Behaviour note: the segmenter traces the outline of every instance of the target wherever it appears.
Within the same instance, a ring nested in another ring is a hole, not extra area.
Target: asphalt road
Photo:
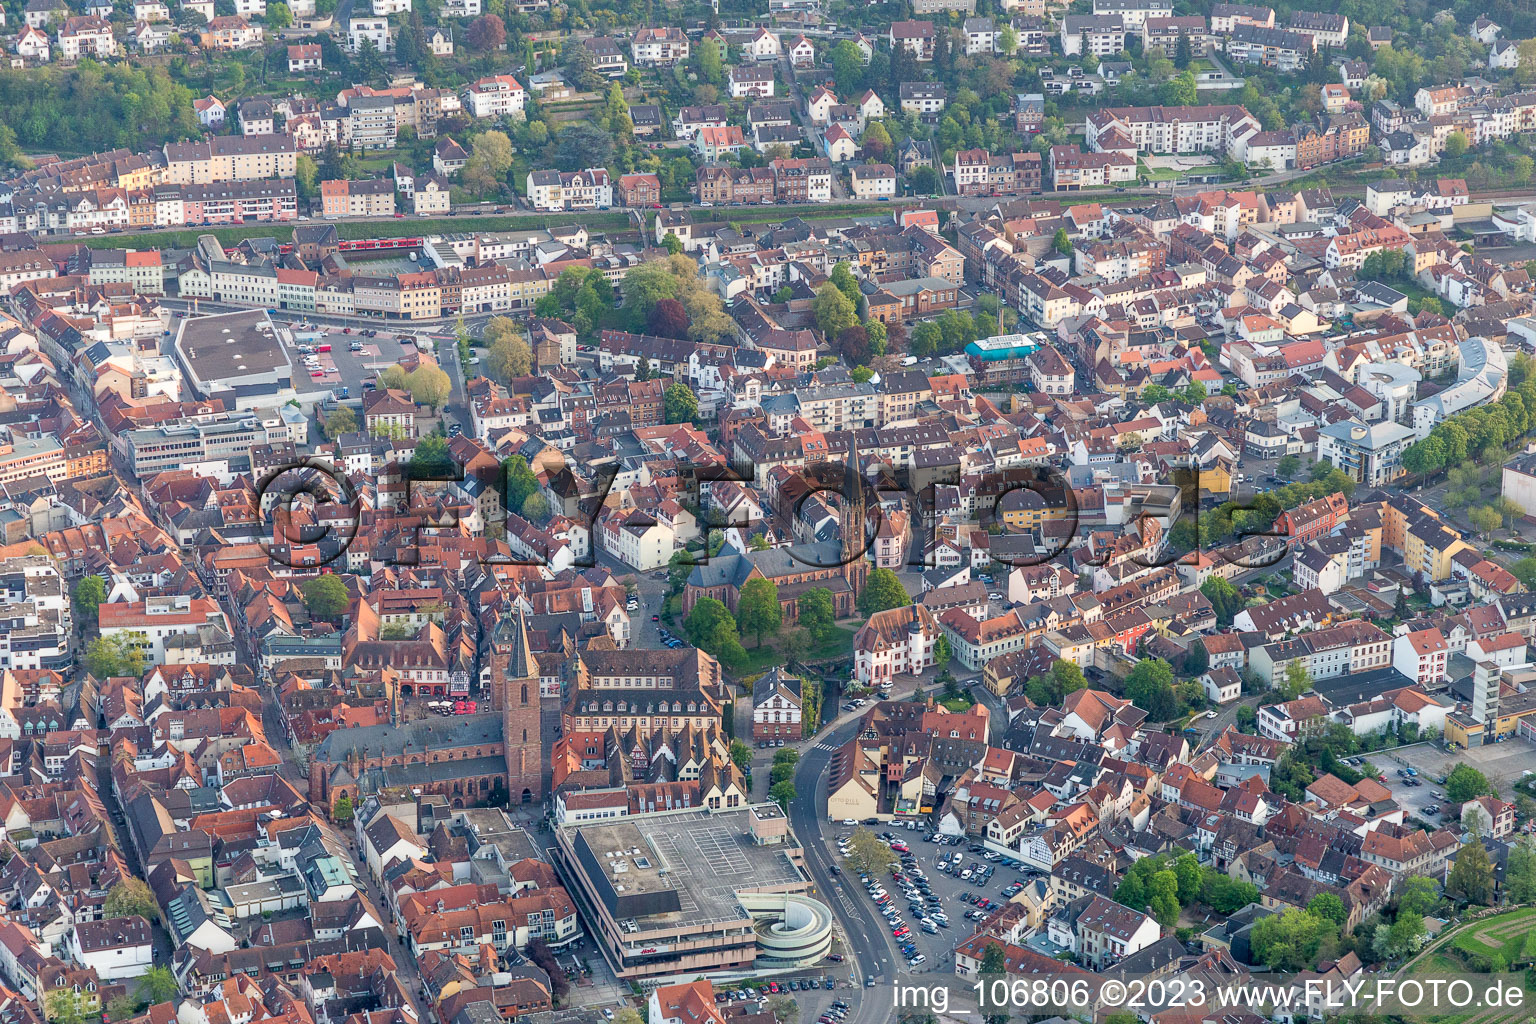
[[[838,966],[850,970],[860,996],[847,1024],[875,1024],[886,1019],[875,989],[864,988],[866,978],[894,981],[893,958],[896,954],[888,943],[888,933],[857,885],[846,886],[829,871],[834,858],[821,840],[820,821],[826,801],[824,776],[833,752],[825,746],[841,744],[851,738],[858,725],[850,721],[803,754],[794,779],[802,798],[790,802],[790,822],[804,849],[804,859],[819,894],[832,909],[844,934],[846,962]]]

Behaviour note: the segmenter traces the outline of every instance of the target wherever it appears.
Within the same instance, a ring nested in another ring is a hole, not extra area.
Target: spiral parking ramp
[[[758,950],[757,965],[762,968],[811,966],[819,962],[830,952],[833,933],[833,917],[830,909],[818,900],[808,896],[780,893],[738,893],[742,907],[752,916]]]

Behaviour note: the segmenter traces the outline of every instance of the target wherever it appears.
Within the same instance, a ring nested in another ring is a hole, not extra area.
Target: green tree
[[[98,1013],[99,1000],[94,994],[86,992],[77,992],[72,988],[61,987],[48,991],[44,998],[44,1012],[49,1024],[85,1024]]]
[[[835,630],[835,607],[831,591],[823,587],[815,587],[801,595],[797,603],[798,611],[798,623],[808,630],[814,642],[820,644],[831,638]]]
[[[1147,906],[1149,897],[1145,881],[1140,873],[1127,873],[1118,884],[1114,894],[1114,900],[1123,905],[1138,910],[1145,910]]]
[[[1191,44],[1187,33],[1181,32],[1175,46],[1173,61],[1176,67],[1182,70],[1189,67],[1193,57]]]
[[[306,608],[313,617],[325,620],[334,620],[345,614],[350,604],[350,596],[346,587],[340,576],[333,574],[326,574],[306,581],[300,586]]]
[[[1491,534],[1503,525],[1503,516],[1496,509],[1486,505],[1481,505],[1468,510],[1467,515],[1470,522],[1482,535],[1486,536]]]
[[[1276,465],[1276,475],[1282,479],[1288,481],[1294,477],[1299,467],[1299,458],[1291,453],[1280,458]]]
[[[1511,904],[1528,904],[1536,901],[1536,841],[1527,835],[1514,843],[1509,852],[1506,863],[1504,888],[1506,900]]]
[[[407,375],[406,384],[414,403],[428,406],[435,410],[441,407],[446,401],[451,392],[451,381],[446,372],[436,365],[423,364]]]
[[[934,650],[934,666],[938,673],[946,672],[953,655],[952,648],[946,634],[941,632],[935,643]]]
[[[1445,892],[1452,898],[1471,905],[1487,905],[1491,903],[1495,880],[1493,866],[1481,839],[1475,837],[1456,852],[1454,864],[1446,877]]]
[[[406,467],[409,477],[414,480],[443,480],[452,476],[454,465],[453,457],[448,448],[446,439],[442,436],[433,434],[419,439],[412,453],[412,457]]]
[[[1125,697],[1147,713],[1152,721],[1166,721],[1178,715],[1180,709],[1172,688],[1173,674],[1167,662],[1159,658],[1144,658],[1136,664],[1126,678],[1124,686]]]
[[[87,644],[83,662],[88,672],[98,680],[113,676],[142,676],[145,670],[144,650],[127,634],[117,634],[112,636],[94,638]]]
[[[73,592],[74,605],[87,621],[95,621],[98,617],[99,606],[106,601],[107,594],[104,580],[98,575],[90,574],[82,577],[77,583]]]
[[[1416,875],[1406,879],[1398,896],[1398,913],[1416,914],[1422,917],[1431,913],[1440,901],[1439,885],[1435,880],[1426,876]]]
[[[667,423],[672,424],[690,422],[698,415],[698,400],[693,391],[680,381],[674,379],[663,392],[664,416]]]
[[[1243,607],[1243,600],[1239,592],[1225,577],[1212,575],[1200,586],[1200,591],[1211,603],[1219,624],[1223,626],[1229,626],[1235,616]]]
[[[782,611],[779,600],[777,585],[771,580],[764,578],[753,578],[740,586],[737,613],[738,627],[755,636],[755,647],[760,647],[764,635],[777,631],[782,623]]]
[[[522,455],[514,455],[502,462],[500,485],[505,507],[509,509],[521,509],[531,495],[539,489],[538,480]]]
[[[514,379],[527,376],[532,371],[533,355],[527,340],[519,333],[500,336],[492,342],[487,352],[485,362],[487,375],[499,383],[506,384]]]
[[[1204,874],[1197,856],[1193,853],[1185,852],[1174,859],[1173,869],[1177,882],[1177,894],[1179,903],[1183,906],[1191,905],[1201,894],[1204,878]]]
[[[1336,894],[1329,892],[1323,892],[1313,897],[1306,907],[1308,911],[1318,917],[1332,922],[1336,926],[1342,928],[1348,919],[1348,911],[1341,900]]]
[[[669,560],[667,572],[669,594],[675,595],[682,592],[690,575],[697,564],[686,551],[680,550],[674,553]],[[802,612],[802,623],[804,617]]]
[[[668,231],[664,236],[661,244],[671,254],[676,255],[684,252],[684,244],[673,231]]]
[[[536,491],[525,498],[520,508],[522,518],[532,523],[542,525],[549,517],[550,513],[549,502],[543,493]]]
[[[1201,899],[1218,913],[1229,915],[1246,906],[1259,901],[1260,897],[1259,890],[1253,884],[1241,882],[1213,868],[1205,870],[1205,876],[1202,884]]]
[[[299,197],[306,200],[312,200],[318,193],[319,169],[314,159],[306,154],[299,154],[296,159],[295,182]]]
[[[684,628],[691,642],[697,647],[713,655],[729,668],[743,663],[746,653],[740,643],[736,621],[724,604],[713,598],[706,597],[698,600],[684,622]]]
[[[1187,677],[1197,677],[1203,674],[1208,670],[1210,661],[1208,651],[1202,639],[1196,638],[1190,644],[1185,653],[1181,666],[1182,674]]]
[[[1295,658],[1288,663],[1279,684],[1278,688],[1287,700],[1294,700],[1311,688],[1313,684],[1310,673],[1305,664],[1300,658]]]
[[[138,980],[136,990],[140,1000],[152,1006],[164,1003],[176,997],[180,992],[178,980],[168,965],[156,965],[149,968]]]
[[[329,439],[334,440],[344,434],[355,432],[359,429],[357,418],[351,407],[339,405],[326,417],[323,429],[325,436]]]
[[[995,975],[1000,976],[1006,973],[1006,953],[1004,947],[999,943],[994,941],[988,944],[984,952],[979,965],[979,973],[983,975]]]
[[[1457,765],[1447,776],[1445,791],[1448,802],[1460,804],[1483,795],[1497,795],[1484,774],[1466,763]]]
[[[331,811],[331,817],[334,823],[345,826],[351,823],[355,813],[352,801],[349,795],[345,793],[341,793],[334,799]]]
[[[835,337],[841,331],[857,323],[857,314],[854,304],[835,283],[828,281],[818,289],[812,303],[811,309],[818,327],[828,339]]]
[[[897,856],[887,845],[865,827],[859,825],[848,838],[849,852],[845,858],[845,862],[850,870],[860,874],[875,876],[887,873],[897,864]]]
[[[830,61],[837,93],[844,95],[852,95],[863,84],[864,78],[863,56],[857,45],[850,40],[844,39],[835,44],[830,53]]]
[[[698,74],[701,82],[718,85],[723,81],[723,56],[719,42],[713,39],[703,39],[697,48],[698,58]]]
[[[787,814],[790,802],[797,796],[797,789],[793,781],[785,781],[772,786],[769,792],[770,799],[779,804]]]
[[[127,876],[113,886],[104,902],[103,909],[104,915],[109,918],[132,916],[137,915],[151,921],[158,919],[159,909],[156,899],[146,883],[137,877]]]
[[[750,746],[742,740],[733,740],[730,745],[728,751],[731,759],[738,769],[744,772],[749,771],[752,755]]]
[[[833,268],[829,276],[830,283],[836,286],[840,292],[848,298],[851,303],[857,303],[861,294],[857,280],[854,276],[848,261],[839,261]]]
[[[1074,249],[1073,244],[1065,228],[1058,228],[1053,239],[1053,247],[1058,254],[1069,257],[1073,255]]]
[[[1454,159],[1462,156],[1468,151],[1468,138],[1464,132],[1458,130],[1452,132],[1446,137],[1444,145],[1444,156]]]
[[[1172,928],[1177,922],[1180,911],[1178,896],[1179,883],[1177,875],[1174,871],[1165,869],[1154,873],[1148,883],[1148,902],[1147,911],[1166,928]]]
[[[910,604],[911,600],[896,574],[890,569],[878,568],[869,572],[863,591],[858,595],[857,606],[859,613],[867,617],[877,612]]]
[[[1255,961],[1266,965],[1273,971],[1291,973],[1314,967],[1320,947],[1332,928],[1331,923],[1307,911],[1292,909],[1280,914],[1262,918],[1255,924],[1250,937],[1250,944]]]
[[[282,2],[268,4],[265,19],[268,27],[275,31],[280,31],[289,27],[293,24],[293,16],[291,10],[287,4]]]

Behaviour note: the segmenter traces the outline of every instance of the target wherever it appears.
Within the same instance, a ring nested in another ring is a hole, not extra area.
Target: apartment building
[[[1352,620],[1334,626],[1310,631],[1294,639],[1279,641],[1256,648],[1251,654],[1250,665],[1262,680],[1273,685],[1283,680],[1288,665],[1293,661],[1300,661],[1314,680],[1323,680],[1347,674],[1359,674],[1387,667],[1393,662],[1393,638],[1371,622]]]
[[[1069,15],[1062,17],[1060,39],[1063,55],[1070,56],[1092,54],[1102,59],[1115,56],[1125,49],[1126,26],[1118,14],[1094,15]]]
[[[322,182],[320,188],[322,203],[322,216],[326,219],[338,219],[348,217],[390,217],[395,213],[395,184],[388,179],[348,180],[341,179]]]
[[[164,181],[170,184],[208,184],[269,178],[294,178],[296,171],[297,145],[290,136],[215,136],[204,141],[166,143],[164,147],[165,164]]]
[[[1241,4],[1217,3],[1212,6],[1210,16],[1210,29],[1213,34],[1222,35],[1231,35],[1237,25],[1243,24],[1266,28],[1274,27],[1275,13],[1271,7]]]
[[[829,202],[832,197],[832,171],[830,161],[823,157],[811,158],[776,158],[769,164],[775,178],[775,192],[780,201],[791,202]]]
[[[671,66],[689,59],[690,53],[689,40],[680,28],[668,26],[656,28],[645,27],[638,29],[631,43],[631,55],[635,63],[650,66]]]
[[[1078,190],[1085,187],[1096,187],[1135,180],[1137,172],[1137,161],[1123,152],[1084,152],[1076,145],[1051,146],[1049,154],[1052,187],[1058,190]]]
[[[212,624],[229,636],[231,627],[216,599],[179,594],[146,597],[136,601],[102,604],[98,611],[100,635],[104,637],[119,637],[143,651],[147,665],[164,664],[167,640],[186,634],[195,634],[200,626]]]
[[[613,205],[612,185],[605,168],[589,168],[581,171],[569,172],[542,170],[530,172],[527,179],[527,198],[534,209],[543,212],[559,212],[577,210],[607,209]]]
[[[371,45],[378,53],[388,53],[391,48],[391,37],[388,19],[383,17],[353,17],[348,24],[348,49],[354,53],[361,52],[365,44]]]
[[[117,55],[117,45],[110,23],[100,17],[89,15],[79,15],[66,18],[58,31],[56,39],[58,55],[62,60],[77,61],[86,57],[108,58]]]
[[[1086,120],[1085,139],[1089,150],[1097,152],[1106,148],[1100,141],[1118,137],[1111,134],[1116,132],[1133,142],[1138,151],[1165,154],[1208,152],[1223,153],[1228,149],[1234,131],[1245,125],[1257,130],[1263,126],[1241,105],[1214,105],[1182,107],[1105,107],[1089,111]]]
[[[866,164],[852,168],[850,174],[851,186],[854,197],[863,200],[889,198],[896,194],[896,184],[897,176],[894,168],[888,164]]]
[[[465,90],[464,104],[470,115],[476,118],[505,118],[520,119],[525,116],[527,93],[521,84],[511,75],[496,75],[480,79]]]

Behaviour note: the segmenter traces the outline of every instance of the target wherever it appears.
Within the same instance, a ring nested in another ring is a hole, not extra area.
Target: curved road
[[[895,981],[896,953],[883,920],[874,913],[871,902],[858,889],[856,877],[851,885],[844,885],[845,875],[833,875],[830,870],[835,857],[823,840],[821,825],[826,813],[826,771],[837,749],[855,734],[861,716],[856,716],[821,736],[815,744],[806,749],[798,763],[794,781],[800,797],[790,802],[790,822],[803,847],[805,862],[820,895],[831,908],[846,938],[845,950],[859,993],[849,1024],[882,1024],[892,1016],[888,985]],[[866,978],[875,978],[878,988],[864,988]]]

